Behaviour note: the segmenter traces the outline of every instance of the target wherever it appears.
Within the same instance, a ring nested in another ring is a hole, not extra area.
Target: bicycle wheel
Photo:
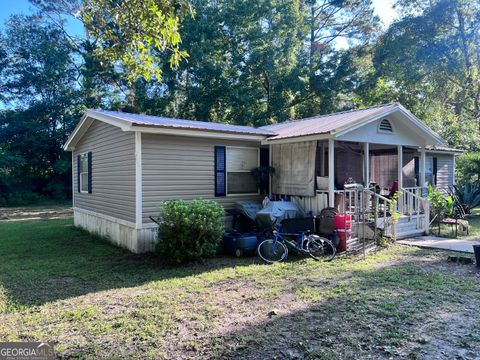
[[[288,249],[283,243],[279,241],[275,241],[271,239],[268,239],[261,242],[258,247],[258,254],[262,260],[269,264],[282,261],[287,257],[288,253]]]
[[[321,237],[316,235],[310,235],[307,239],[307,243],[306,247],[308,252],[310,256],[316,260],[330,261],[336,256],[336,251],[335,247],[330,240]]]

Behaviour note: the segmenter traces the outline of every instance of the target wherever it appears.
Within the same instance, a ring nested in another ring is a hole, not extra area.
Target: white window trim
[[[377,128],[377,132],[383,134],[394,135],[395,133],[395,128],[391,120],[387,118],[382,118],[379,122]],[[392,132],[380,129],[381,123],[385,120],[386,120],[389,122],[392,129]]]
[[[83,190],[82,187],[82,174],[86,173],[87,175],[87,180],[88,178],[88,152],[86,152],[78,154],[81,159],[83,155],[84,156],[85,156],[87,160],[87,172],[79,172],[78,177],[78,179],[80,187],[80,193],[85,194],[89,194],[88,189],[88,179],[87,182],[87,190]],[[81,169],[81,165],[77,166]]]
[[[260,195],[260,189],[258,189],[256,193],[241,193],[235,194],[237,193],[229,194],[228,191],[228,173],[229,173],[227,169],[228,159],[227,150],[228,148],[233,149],[255,149],[257,152],[257,167],[261,166],[260,165],[260,148],[249,147],[243,146],[226,146],[225,149],[225,181],[225,185],[226,197],[250,196]],[[235,171],[238,172],[248,172],[248,173],[252,170],[245,170],[241,171]]]

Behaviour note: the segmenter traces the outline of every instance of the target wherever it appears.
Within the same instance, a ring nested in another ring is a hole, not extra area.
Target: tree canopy
[[[364,106],[399,101],[446,139],[450,145],[477,151],[480,137],[480,4],[473,0],[401,0],[395,5],[400,18],[384,30],[376,17],[371,0],[117,0],[30,0],[38,11],[30,16],[13,16],[6,23],[0,35],[0,203],[20,203],[39,196],[66,198],[70,193],[70,157],[60,149],[86,108],[103,108],[234,124],[261,125]],[[67,19],[73,16],[84,24],[85,34],[79,37],[68,32]]]
[[[64,16],[67,14],[80,20],[84,26],[87,40],[94,44],[94,51],[99,60],[107,66],[118,65],[123,66],[123,75],[130,83],[139,77],[144,77],[148,82],[152,77],[160,81],[162,76],[162,71],[158,64],[159,55],[168,54],[169,63],[172,68],[177,67],[181,59],[188,57],[188,53],[180,49],[181,37],[179,31],[181,19],[186,15],[193,15],[193,11],[188,0],[124,0],[120,1],[102,0],[31,0],[49,19],[61,27],[65,22]]]
[[[394,98],[399,100],[444,137],[452,145],[461,146],[467,149],[476,149],[480,136],[480,3],[476,1],[444,0],[431,1],[421,0],[398,1],[398,5],[405,15],[401,20],[393,24],[380,36],[373,49],[371,80],[363,84],[364,93],[360,94],[363,103],[369,104]]]

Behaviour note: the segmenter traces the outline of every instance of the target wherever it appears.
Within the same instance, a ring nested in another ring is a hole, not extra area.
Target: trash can
[[[476,261],[476,264],[477,268],[480,268],[480,245],[473,245],[474,252]]]

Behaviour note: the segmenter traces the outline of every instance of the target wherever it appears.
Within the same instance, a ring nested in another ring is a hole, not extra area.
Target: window
[[[437,185],[437,157],[426,156],[425,161],[425,180],[428,185]],[[425,184],[420,184],[420,159],[418,156],[414,156],[414,163],[415,170],[416,186],[425,186]]]
[[[84,193],[88,193],[89,191],[89,185],[88,187],[89,179],[88,155],[89,154],[86,153],[79,155],[79,167],[78,165],[79,171],[79,186],[80,192]]]
[[[387,119],[383,119],[379,124],[378,131],[384,133],[393,133],[393,128],[391,122]]]
[[[227,179],[226,183],[227,195],[238,194],[258,194],[258,186],[256,180],[251,174],[251,170],[259,166],[259,149],[254,148],[226,147],[226,167]]]

